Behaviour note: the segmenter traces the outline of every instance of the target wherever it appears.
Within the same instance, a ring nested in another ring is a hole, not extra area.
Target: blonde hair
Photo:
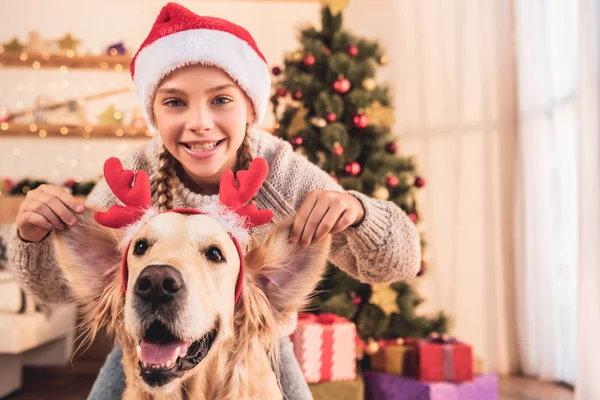
[[[157,177],[157,198],[159,211],[162,212],[173,208],[173,182],[175,175],[175,168],[178,162],[163,144],[159,154],[159,165]],[[237,152],[237,160],[234,172],[248,169],[253,158],[247,126],[243,141]]]

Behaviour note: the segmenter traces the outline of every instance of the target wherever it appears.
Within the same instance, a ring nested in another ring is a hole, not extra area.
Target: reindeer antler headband
[[[228,170],[223,173],[220,181],[219,204],[202,210],[189,208],[179,208],[166,211],[189,215],[196,214],[204,214],[210,216],[219,221],[224,228],[229,234],[236,247],[240,260],[240,270],[237,281],[235,293],[235,302],[239,299],[243,285],[244,269],[244,258],[239,241],[246,242],[248,235],[248,229],[267,223],[272,219],[274,213],[270,210],[259,210],[255,204],[247,204],[256,194],[265,180],[268,173],[268,164],[264,158],[255,158],[247,171],[238,171],[235,176],[238,182],[236,187],[233,172]],[[142,170],[135,172],[124,169],[119,159],[113,157],[107,160],[104,165],[104,176],[109,186],[117,198],[123,202],[124,206],[116,204],[111,206],[107,212],[96,212],[94,216],[96,221],[100,224],[107,227],[124,230],[123,242],[126,243],[122,264],[122,274],[124,292],[126,291],[128,278],[127,255],[132,239],[149,220],[160,213],[152,205],[150,181],[147,173]]]

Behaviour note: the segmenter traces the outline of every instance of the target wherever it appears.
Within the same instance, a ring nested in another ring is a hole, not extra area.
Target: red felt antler
[[[119,228],[124,227],[140,219],[146,210],[152,206],[150,185],[150,181],[146,172],[141,170],[134,174],[133,170],[124,170],[119,158],[114,157],[107,160],[104,165],[104,176],[108,184],[115,196],[125,204],[125,206],[115,204],[110,207],[108,211],[104,212],[96,212],[94,216],[95,220],[101,225],[113,228]]]
[[[234,176],[233,172],[229,170],[224,171],[220,183],[219,199],[221,204],[231,209],[237,214],[246,218],[245,228],[250,228],[264,224],[270,221],[273,217],[273,212],[270,210],[258,210],[255,204],[247,204],[256,194],[266,178],[268,171],[268,165],[265,159],[261,158],[255,158],[247,171],[238,171],[235,176],[240,186],[235,186]]]

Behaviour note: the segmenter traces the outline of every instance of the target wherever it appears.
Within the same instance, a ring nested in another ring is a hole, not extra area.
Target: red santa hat
[[[223,19],[198,15],[177,3],[168,3],[160,12],[148,36],[132,59],[131,66],[131,73],[140,100],[143,104],[142,110],[149,127],[155,129],[152,107],[157,86],[169,73],[181,67],[194,64],[213,65],[228,73],[252,101],[256,117],[254,123],[260,123],[266,114],[271,87],[270,72],[266,60],[248,31],[241,27]]]

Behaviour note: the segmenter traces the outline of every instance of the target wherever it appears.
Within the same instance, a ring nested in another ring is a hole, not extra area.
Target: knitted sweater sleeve
[[[42,302],[49,303],[62,303],[72,301],[70,289],[63,275],[56,262],[51,234],[39,242],[28,242],[21,239],[15,225],[11,233],[9,252],[13,271],[17,281],[22,288]],[[98,208],[107,208],[118,202],[103,177],[95,186],[87,198],[86,205]],[[139,157],[139,153],[134,153],[123,162],[126,168],[133,168],[137,157]]]
[[[356,227],[351,227],[332,236],[331,262],[360,281],[372,283],[385,282],[392,282],[415,276],[420,268],[421,255],[419,234],[414,224],[402,210],[392,202],[375,199],[355,191],[347,191],[362,203],[365,213],[363,221]],[[345,191],[328,174],[306,159],[293,151],[289,143],[273,138],[263,139],[271,150],[263,149],[270,160],[270,175],[265,183],[270,194],[272,207],[281,209],[284,214],[293,215],[300,207],[307,194],[314,190]]]

